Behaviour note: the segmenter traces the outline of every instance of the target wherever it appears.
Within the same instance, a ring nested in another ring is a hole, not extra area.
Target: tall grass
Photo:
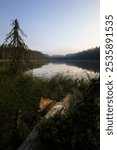
[[[88,81],[76,79],[72,79],[68,76],[64,77],[61,75],[57,75],[50,79],[46,79],[37,77],[34,77],[30,75],[19,74],[15,75],[11,74],[7,71],[1,68],[0,73],[0,139],[1,137],[0,144],[0,149],[5,150],[16,150],[18,146],[19,146],[28,135],[32,129],[37,123],[39,114],[38,113],[38,107],[39,101],[41,97],[46,97],[51,99],[60,100],[68,93],[72,93],[73,95],[73,100],[75,101],[79,100],[83,100],[83,96],[85,93],[91,81],[91,80]],[[21,119],[20,127],[18,128],[14,128],[14,127],[16,123],[15,117],[16,119],[16,114],[19,109],[21,112],[21,116],[20,121]]]

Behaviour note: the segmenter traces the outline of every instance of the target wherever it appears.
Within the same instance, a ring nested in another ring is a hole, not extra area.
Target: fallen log
[[[34,126],[34,128],[26,139],[23,143],[17,150],[37,150],[37,142],[35,141],[38,141],[38,129],[37,131],[38,123],[35,128]]]
[[[51,105],[48,105],[49,108],[51,109],[47,109],[47,107],[46,105],[45,109],[42,110],[47,112],[46,113],[46,115],[44,112],[45,115],[40,121],[34,128],[26,139],[23,143],[17,150],[37,150],[37,148],[38,144],[37,144],[39,140],[38,137],[38,127],[39,123],[45,119],[47,120],[48,118],[52,117],[57,114],[59,113],[61,115],[65,114],[65,112],[69,109],[70,103],[71,94],[68,94],[60,101],[53,104],[56,104],[51,106],[53,107],[49,107]]]

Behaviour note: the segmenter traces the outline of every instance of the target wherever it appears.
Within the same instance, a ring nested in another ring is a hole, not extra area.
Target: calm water
[[[58,74],[61,74],[65,76],[69,75],[70,76],[74,78],[80,78],[80,79],[84,78],[88,78],[89,75],[91,78],[95,78],[96,76],[96,79],[99,75],[99,67],[96,72],[95,70],[91,69],[90,70],[88,66],[88,69],[82,69],[87,67],[79,67],[76,65],[65,63],[61,62],[63,63],[51,63],[53,62],[47,64],[42,66],[42,67],[34,69],[31,70],[31,73],[35,76],[39,77],[52,78],[50,77],[54,76]]]

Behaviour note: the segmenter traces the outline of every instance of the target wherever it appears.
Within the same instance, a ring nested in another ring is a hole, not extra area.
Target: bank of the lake
[[[40,119],[38,111],[38,106],[40,98],[44,97],[52,99],[61,100],[68,92],[73,94],[72,100],[74,104],[76,104],[81,100],[84,107],[77,110],[75,105],[70,114],[72,119],[71,122],[72,122],[71,126],[67,127],[67,123],[70,125],[70,123],[67,118],[65,125],[65,130],[59,126],[59,130],[63,130],[62,133],[69,131],[72,125],[74,129],[73,134],[68,132],[68,140],[64,134],[59,139],[58,134],[62,131],[57,131],[57,134],[53,131],[51,129],[56,129],[56,123],[52,121],[48,125],[53,128],[49,128],[52,132],[53,133],[47,137],[51,140],[51,135],[55,138],[54,139],[54,144],[63,137],[64,141],[63,145],[69,144],[69,139],[73,138],[74,139],[71,144],[75,146],[76,145],[74,142],[78,141],[79,144],[83,146],[84,145],[83,141],[87,136],[89,143],[89,147],[93,147],[97,149],[99,142],[99,126],[96,125],[99,124],[99,81],[97,86],[95,88],[93,92],[92,90],[92,95],[88,95],[85,99],[88,102],[85,106],[84,102],[84,96],[88,93],[87,89],[94,83],[95,83],[96,79],[92,80],[85,80],[73,79],[68,76],[64,76],[60,75],[55,76],[50,79],[35,77],[31,75],[25,75],[23,74],[11,75],[7,70],[3,69],[0,72],[0,139],[1,137],[0,144],[0,149],[5,150],[16,150],[28,135],[33,128],[38,122]],[[42,128],[46,125],[40,127],[40,133],[45,136],[50,133],[49,129]],[[78,122],[74,120],[76,115],[78,120],[80,117],[81,125],[78,121],[79,131],[76,127]],[[44,140],[44,136],[41,145],[41,150],[43,150]],[[82,136],[80,135],[84,136],[80,139],[77,138]],[[89,99],[87,98],[92,99],[91,104]],[[81,126],[84,126],[82,131]],[[85,129],[85,124],[86,126],[86,132]],[[61,118],[60,121],[61,124]],[[46,126],[47,127],[47,123]]]

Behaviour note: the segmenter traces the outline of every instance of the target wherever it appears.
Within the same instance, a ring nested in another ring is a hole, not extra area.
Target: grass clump
[[[80,111],[76,109],[77,105],[76,106],[78,99],[83,100],[85,94],[87,89],[88,88],[91,81],[88,81],[76,79],[72,79],[69,77],[64,77],[60,75],[54,76],[54,77],[50,79],[46,79],[37,77],[33,77],[30,75],[20,74],[14,75],[5,70],[0,70],[0,138],[1,136],[0,145],[0,149],[5,150],[16,150],[28,135],[33,128],[37,123],[39,121],[38,106],[39,101],[41,97],[44,97],[57,100],[61,100],[67,93],[72,93],[73,95],[72,99],[75,103],[74,108],[69,110],[71,111],[67,117],[68,118],[59,118],[59,122],[57,124],[56,119],[52,120],[46,124],[40,127],[40,134],[42,143],[41,146],[42,146],[44,141],[44,137],[48,134],[48,141],[50,137],[50,142],[54,137],[55,139],[55,145],[57,144],[56,142],[60,143],[63,138],[63,148],[68,142],[69,144],[69,137],[70,135],[70,139],[74,139],[72,143],[76,143],[75,138],[77,139],[77,132],[80,132],[76,130],[77,126],[77,122],[79,125],[79,116],[77,116],[77,114],[79,115],[83,114],[83,110],[79,112]],[[75,121],[74,132],[74,135],[71,135],[72,129],[72,125]],[[52,129],[52,137],[47,131],[49,130],[45,127],[51,128]],[[64,133],[59,138],[58,135],[62,131]],[[87,135],[89,132],[92,136],[91,130],[87,130]],[[84,111],[87,107],[84,105],[86,108],[81,108],[84,109]],[[86,111],[85,113],[84,118],[87,113]],[[40,150],[46,149],[45,147]],[[90,105],[90,103],[88,104],[87,102],[87,105]],[[74,115],[72,116],[69,115]],[[67,127],[68,124],[68,129]],[[67,131],[70,130],[69,132]]]
[[[38,128],[38,133],[39,137],[38,144],[38,149],[45,150],[51,149],[62,150],[79,150],[77,149],[84,150],[99,150],[100,148],[100,128],[99,124],[100,120],[100,113],[99,115],[100,110],[99,105],[100,101],[99,97],[100,89],[99,80],[98,82],[96,81],[95,83],[91,83],[85,92],[84,96],[79,95],[76,91],[73,94],[72,100],[73,104],[71,104],[71,109],[70,107],[69,111],[66,116],[61,117],[57,115],[53,118],[51,118],[47,120],[42,120],[39,125]],[[90,89],[93,89],[92,86],[95,88],[91,91]],[[80,99],[81,101],[78,100]]]

